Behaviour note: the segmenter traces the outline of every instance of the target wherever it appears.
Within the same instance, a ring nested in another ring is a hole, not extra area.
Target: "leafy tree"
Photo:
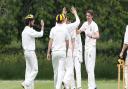
[[[75,0],[48,0],[50,1],[44,0],[1,0],[0,3],[0,16],[1,14],[0,23],[0,45],[10,44],[12,40],[17,40],[21,39],[21,33],[24,27],[24,17],[28,14],[30,13],[34,15],[37,21],[36,23],[39,24],[39,20],[43,18],[45,23],[45,31],[44,38],[46,38],[42,41],[47,41],[50,30],[55,24],[55,17],[58,12],[60,12],[64,6],[68,8],[68,12],[70,11],[70,7],[74,5],[77,9],[81,20],[81,25],[85,20],[86,22],[85,13],[87,9],[93,9],[95,13],[95,15],[94,19],[97,23],[98,24],[101,35],[101,40],[114,40],[121,39],[123,34],[125,30],[126,25],[128,21],[128,16],[126,1],[110,0],[79,0],[81,1]],[[73,14],[68,13],[68,17],[72,20],[74,19],[72,15]]]

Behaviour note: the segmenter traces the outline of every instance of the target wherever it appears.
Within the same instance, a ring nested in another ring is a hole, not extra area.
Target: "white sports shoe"
[[[21,84],[22,88],[27,89],[28,89],[28,88],[23,81]]]
[[[26,89],[25,88],[25,85],[23,81],[21,84],[22,88]]]

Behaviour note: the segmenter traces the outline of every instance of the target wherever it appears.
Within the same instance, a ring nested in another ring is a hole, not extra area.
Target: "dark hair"
[[[26,26],[30,24],[29,23],[33,20],[35,19],[25,19],[25,24]]]
[[[92,16],[94,16],[94,14],[93,10],[87,10],[86,13],[88,13]]]

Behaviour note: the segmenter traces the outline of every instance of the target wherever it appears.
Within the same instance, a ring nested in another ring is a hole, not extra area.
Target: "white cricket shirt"
[[[35,38],[38,37],[42,37],[43,35],[43,31],[41,30],[40,32],[36,31],[32,28],[28,26],[26,26],[23,31],[22,34],[22,46],[25,51],[34,51],[35,49]]]
[[[52,52],[55,51],[66,51],[66,44],[65,40],[69,40],[69,35],[67,30],[65,26],[65,24],[56,24],[56,26],[52,28],[50,32],[50,36],[49,36],[52,40],[53,38],[52,48]]]
[[[75,37],[74,34],[74,30],[75,32],[78,27],[80,23],[80,20],[78,16],[79,15],[75,15],[76,21],[72,23],[66,24],[65,25],[69,33],[69,50],[72,49],[72,39],[76,38]]]
[[[88,24],[87,20],[86,22],[84,22],[80,29],[80,30],[85,32],[85,35],[88,34],[92,35],[93,33],[98,31],[98,27],[96,23],[93,21],[92,20],[91,24]],[[86,35],[85,42],[85,46],[95,46],[96,44],[96,39],[91,38],[87,36]]]
[[[128,26],[127,24],[125,33],[124,38],[124,44],[128,44]],[[127,51],[127,55],[126,59],[128,60],[128,48]]]
[[[124,38],[124,44],[128,44],[128,26],[127,24],[125,33]]]

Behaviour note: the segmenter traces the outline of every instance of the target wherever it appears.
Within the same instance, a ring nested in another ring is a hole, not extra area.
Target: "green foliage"
[[[22,79],[24,78],[25,68],[25,61],[23,51],[21,47],[20,46],[21,43],[19,41],[18,43],[14,41],[11,43],[12,44],[5,47],[7,48],[2,48],[0,51],[0,79]],[[117,59],[118,59],[117,55],[119,50],[119,46],[118,43],[120,42],[101,42],[99,41],[97,45],[97,51],[96,66],[95,70],[96,78],[113,78],[117,78]],[[51,61],[47,61],[46,58],[46,52],[47,50],[45,48],[46,46],[42,44],[43,43],[37,40],[37,47],[36,52],[38,60],[39,70],[39,72],[37,76],[37,79],[53,79],[53,70]],[[82,79],[86,79],[87,77],[86,69],[84,63],[82,63]],[[107,44],[109,45],[106,45]]]
[[[43,18],[45,22],[45,28],[47,29],[45,32],[45,39],[47,39],[50,30],[53,25],[54,27],[55,22],[54,19],[56,15],[64,6],[68,8],[68,12],[70,12],[70,8],[71,6],[75,6],[77,9],[81,20],[81,24],[86,20],[85,15],[86,10],[89,9],[93,9],[95,13],[95,15],[94,19],[97,23],[99,27],[101,35],[101,39],[104,40],[121,40],[123,34],[127,23],[128,16],[127,7],[125,4],[125,2],[116,0],[92,0],[79,0],[81,1],[75,0],[48,0],[50,1],[44,0],[1,0],[0,3],[0,16],[1,14],[0,23],[0,43],[1,45],[10,44],[12,39],[18,38],[19,41],[20,35],[24,27],[24,18],[27,14],[31,13],[34,14],[38,24],[39,24],[40,19],[42,19]],[[68,13],[71,20],[72,19],[73,19],[71,14]]]
[[[15,17],[19,11],[19,7],[18,6],[16,10],[15,7],[16,9],[16,5],[14,4],[18,3],[14,0],[13,1],[9,0],[1,0],[0,3],[0,17],[1,15],[0,22],[0,47],[4,46],[6,44],[10,44],[12,39],[15,38],[16,34],[16,31],[15,24],[17,24],[17,19],[16,21]],[[15,13],[12,12],[16,11],[15,12]]]

